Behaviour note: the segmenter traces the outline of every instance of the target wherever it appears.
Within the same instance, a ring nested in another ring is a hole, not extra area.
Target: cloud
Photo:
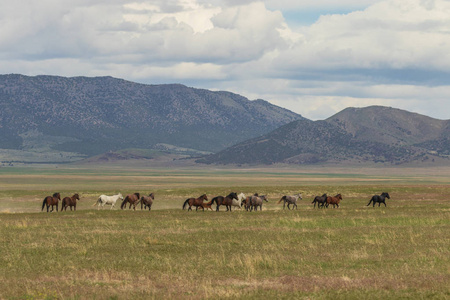
[[[240,93],[250,98],[263,98],[312,118],[323,117],[349,106],[377,104],[408,107],[445,119],[444,99],[449,95],[450,70],[450,2],[442,0],[426,0],[340,1],[320,0],[316,1],[270,0],[266,1],[204,0],[106,1],[69,0],[64,2],[53,0],[34,1],[33,0],[2,2],[0,9],[0,63],[4,73],[12,72],[30,75],[49,74],[69,76],[82,75],[91,76],[108,75],[146,83],[165,83],[178,82],[211,89],[223,89]],[[314,24],[297,28],[291,26],[288,19],[312,10],[324,12]]]

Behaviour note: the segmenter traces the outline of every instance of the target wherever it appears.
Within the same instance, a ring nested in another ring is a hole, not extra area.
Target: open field
[[[318,168],[306,170],[283,169],[225,170],[182,170],[102,168],[49,167],[45,168],[0,168],[0,299],[123,299],[151,298],[202,299],[295,299],[302,298],[327,299],[373,299],[424,298],[449,299],[450,292],[450,169],[370,169],[330,170]],[[227,214],[222,206],[221,212],[188,212],[180,209],[185,198],[207,193],[209,197],[232,192],[268,194],[270,202],[264,203],[263,212],[234,211]],[[152,211],[98,210],[92,206],[99,194],[113,194],[118,192],[147,194],[155,191],[156,198]],[[41,213],[43,197],[59,191],[64,197],[78,192],[82,197],[75,212]],[[341,193],[344,198],[339,209],[312,209],[312,197],[326,192],[331,195]],[[304,194],[297,211],[282,210],[282,205],[276,203],[282,195],[300,192]],[[370,196],[388,191],[392,199],[387,201],[387,207],[367,207]]]

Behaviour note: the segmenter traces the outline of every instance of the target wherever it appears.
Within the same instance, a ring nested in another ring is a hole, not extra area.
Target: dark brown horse
[[[231,192],[230,194],[225,197],[221,196],[217,196],[212,199],[212,203],[213,205],[215,201],[217,205],[216,207],[216,211],[220,211],[219,210],[220,205],[225,205],[227,209],[227,211],[231,211],[232,203],[232,201],[233,199],[238,200],[237,194],[235,192]]]
[[[121,210],[122,209],[126,208],[126,204],[129,203],[130,203],[129,208],[130,210],[132,205],[133,205],[133,209],[135,210],[140,198],[140,193],[135,193],[133,194],[128,194],[122,202],[121,206]]]
[[[189,206],[188,211],[191,210],[192,210],[192,206],[196,206],[196,210],[198,210],[198,207],[200,207],[204,210],[203,204],[204,200],[208,201],[207,195],[205,194],[204,194],[197,198],[190,198],[186,199],[183,205],[183,211],[188,204]]]
[[[76,211],[76,209],[77,201],[75,200],[80,200],[79,196],[77,193],[72,196],[73,197],[64,197],[62,201],[61,209],[61,213],[64,209],[65,212],[68,206],[69,206],[71,211],[72,211],[72,206],[74,207],[74,211]]]
[[[311,204],[314,204],[314,209],[316,205],[316,202],[318,207],[318,208],[322,207],[322,209],[327,202],[327,194],[323,194],[322,196],[316,196]]]
[[[333,206],[334,209],[336,204],[339,209],[339,204],[342,199],[342,198],[341,194],[337,194],[336,196],[332,197],[328,196],[327,199],[327,208],[331,203]]]
[[[148,206],[149,212],[151,209],[151,207],[153,203],[154,197],[154,193],[150,193],[149,196],[142,196],[140,200],[141,204],[141,210],[143,209],[145,210]]]
[[[49,212],[49,208],[51,205],[52,209],[50,212],[52,212],[54,209],[54,205],[56,205],[56,211],[58,211],[58,204],[61,199],[60,193],[55,193],[51,196],[48,196],[44,198],[41,211],[44,209],[45,205],[47,205],[47,212]]]

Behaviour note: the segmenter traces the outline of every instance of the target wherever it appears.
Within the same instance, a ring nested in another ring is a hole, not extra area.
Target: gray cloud
[[[88,76],[109,75],[146,83],[163,83],[178,82],[211,89],[224,89],[241,93],[250,98],[263,98],[312,118],[323,118],[347,106],[392,105],[441,118],[447,118],[445,101],[450,95],[450,2],[441,0],[432,1],[412,0],[356,1],[348,0],[337,3],[327,0],[316,1],[313,8],[332,7],[361,9],[344,14],[323,15],[312,25],[297,29],[291,28],[281,12],[311,9],[312,1],[220,1],[186,0],[133,2],[129,1],[66,1],[46,0],[37,2],[29,0],[1,3],[0,61],[3,73],[50,74],[67,76],[84,75]]]

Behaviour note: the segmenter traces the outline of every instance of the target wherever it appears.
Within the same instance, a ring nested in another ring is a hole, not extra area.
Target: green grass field
[[[378,299],[421,298],[446,299],[450,298],[450,170],[391,169],[372,169],[328,170],[319,168],[307,170],[280,169],[226,170],[182,170],[105,168],[48,167],[44,168],[0,168],[0,299],[228,299]],[[206,193],[210,197],[231,192],[268,194],[270,202],[264,204],[262,212],[234,211],[228,214],[222,207],[220,212],[188,212],[180,209],[185,198]],[[110,209],[98,210],[92,206],[100,194],[113,194],[118,192],[147,194],[153,192],[157,195],[152,211]],[[63,196],[82,195],[76,212],[41,213],[43,197],[59,191]],[[340,209],[312,209],[312,197],[325,193],[332,194],[342,193],[343,197]],[[283,210],[277,202],[283,194],[304,193],[296,211]],[[370,196],[388,191],[392,199],[387,201],[387,207],[367,207]]]

